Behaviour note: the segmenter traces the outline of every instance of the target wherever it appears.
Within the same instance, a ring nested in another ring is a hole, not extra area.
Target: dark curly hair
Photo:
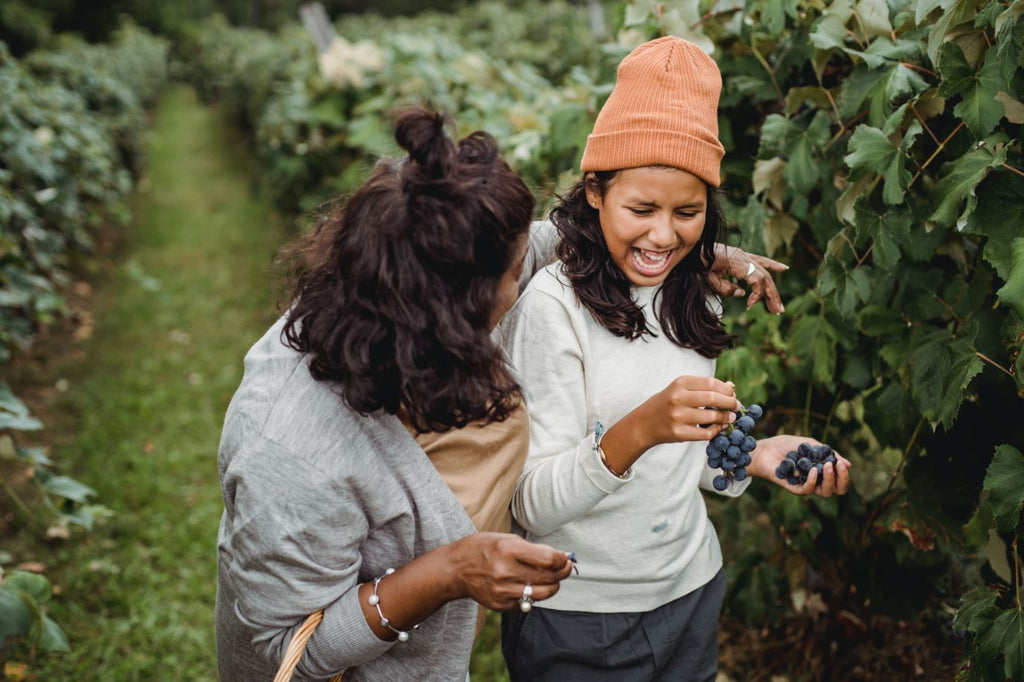
[[[497,143],[488,133],[475,132],[456,144],[444,131],[449,118],[414,109],[397,119],[395,139],[409,153],[406,159],[381,161],[367,181],[346,201],[328,206],[315,230],[291,251],[293,275],[288,316],[282,335],[288,346],[311,356],[310,371],[316,380],[333,382],[346,404],[363,415],[381,409],[393,414],[403,407],[418,431],[442,431],[478,420],[503,420],[520,404],[520,391],[489,331],[501,277],[513,264],[519,239],[528,231],[535,203],[532,193],[499,155]]]
[[[611,258],[600,225],[598,212],[587,200],[587,188],[603,197],[620,171],[598,171],[589,173],[564,195],[552,210],[550,216],[560,235],[557,254],[578,298],[600,324],[616,335],[632,340],[653,332],[648,328],[642,311],[630,297],[631,282]],[[694,349],[704,357],[715,358],[732,345],[733,337],[726,332],[718,316],[708,307],[707,298],[715,294],[708,277],[708,267],[714,260],[714,245],[725,228],[725,221],[713,188],[708,186],[705,224],[698,245],[669,273],[659,293],[657,318],[668,338],[681,347]]]

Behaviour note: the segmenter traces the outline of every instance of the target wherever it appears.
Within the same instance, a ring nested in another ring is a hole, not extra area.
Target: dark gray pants
[[[553,610],[535,606],[528,614],[514,609],[501,614],[502,648],[512,682],[547,680],[553,682],[635,681],[714,682],[718,665],[718,622],[727,582],[722,569],[712,580],[699,589],[649,612],[635,613],[597,613]]]

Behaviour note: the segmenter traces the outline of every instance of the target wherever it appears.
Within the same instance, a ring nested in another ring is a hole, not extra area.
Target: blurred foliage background
[[[110,225],[130,223],[127,199],[144,175],[148,114],[168,80],[186,83],[244,138],[255,167],[254,189],[274,205],[292,231],[304,228],[317,204],[358,185],[379,156],[395,153],[390,124],[404,105],[424,105],[453,113],[461,135],[480,128],[492,133],[544,207],[575,180],[583,144],[625,53],[647,38],[669,33],[692,39],[714,55],[724,75],[719,131],[727,151],[721,196],[736,227],[730,240],[793,265],[779,280],[788,309],[782,317],[726,301],[726,320],[740,342],[719,361],[719,375],[735,381],[742,400],[767,405],[763,432],[803,433],[827,442],[854,461],[855,489],[843,499],[803,500],[762,484],[739,500],[709,500],[727,557],[730,585],[723,628],[723,674],[738,679],[946,679],[989,680],[1024,679],[1024,612],[1021,599],[1024,480],[1024,230],[1024,2],[1020,0],[713,0],[585,2],[324,2],[331,39],[319,47],[299,20],[299,2],[88,2],[7,0],[0,3],[0,196],[0,345],[4,361],[29,347],[38,332],[66,314],[63,293]],[[478,647],[473,678],[502,678],[492,625]],[[10,416],[0,429],[17,438],[37,428],[13,394],[0,404]],[[73,524],[94,501],[78,488],[59,506]],[[24,636],[41,643],[44,610],[26,610]],[[18,577],[9,593],[45,598],[39,585]],[[12,446],[9,458],[32,463],[39,450]]]

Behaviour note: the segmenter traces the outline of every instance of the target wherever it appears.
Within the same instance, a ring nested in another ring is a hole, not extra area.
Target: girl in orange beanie
[[[725,590],[722,554],[699,489],[736,497],[756,475],[798,494],[843,495],[849,486],[849,462],[840,456],[796,486],[773,474],[786,452],[809,439],[782,435],[759,440],[743,473],[713,483],[720,470],[709,467],[704,448],[742,410],[732,384],[715,379],[715,358],[730,345],[708,270],[724,220],[715,198],[723,149],[717,134],[717,105],[722,81],[716,64],[695,45],[672,36],[642,44],[621,63],[615,88],[600,113],[582,159],[583,178],[551,213],[560,237],[557,262],[535,276],[501,326],[501,334],[530,404],[531,445],[512,503],[513,516],[529,539],[576,552],[580,574],[563,583],[558,594],[535,608],[524,595],[523,609],[502,615],[503,651],[513,680],[715,680],[717,668],[717,622]]]

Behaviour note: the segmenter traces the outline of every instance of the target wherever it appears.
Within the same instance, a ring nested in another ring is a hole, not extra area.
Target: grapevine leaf
[[[975,0],[939,0],[938,3],[928,2],[932,7],[922,15],[919,9],[917,13],[918,19],[916,23],[921,25],[921,19],[928,14],[937,6],[941,6],[943,12],[932,26],[929,34],[926,50],[929,58],[933,65],[938,64],[938,54],[940,47],[946,40],[951,30],[963,23],[972,21],[977,12]]]
[[[1024,611],[1013,609],[1003,611],[996,617],[988,630],[978,635],[977,646],[979,655],[984,659],[993,659],[1001,654],[1004,656],[1004,672],[1008,679],[1020,680],[1024,674]]]
[[[828,50],[838,48],[842,48],[849,33],[846,28],[846,24],[853,15],[854,9],[850,0],[834,0],[830,6],[823,12],[821,17],[814,25],[809,37],[814,47],[820,50]]]
[[[809,360],[811,364],[811,372],[814,380],[827,386],[833,386],[836,364],[836,347],[839,337],[839,332],[823,315],[804,316],[794,324],[790,332],[794,354],[804,362]]]
[[[834,299],[837,309],[844,318],[850,318],[856,313],[858,302],[867,300],[871,291],[871,268],[867,266],[848,268],[840,261],[831,257],[827,257],[822,265],[821,294],[826,295],[834,292]]]
[[[763,232],[766,251],[770,258],[784,243],[788,249],[799,229],[799,223],[788,215],[782,214],[765,217]]]
[[[1005,116],[1009,122],[1016,124],[1024,123],[1024,103],[1014,98],[1001,89],[994,98],[1003,106]]]
[[[797,130],[788,136],[789,144],[785,150],[788,156],[788,162],[784,171],[784,176],[791,187],[799,193],[806,194],[819,182],[822,174],[821,164],[818,153],[828,140],[830,124],[830,118],[822,111],[818,111],[805,131],[794,125]]]
[[[782,151],[793,137],[799,133],[799,128],[790,119],[778,114],[772,114],[767,117],[762,125],[759,149],[759,155],[763,153]]]
[[[902,203],[904,194],[912,176],[905,164],[908,150],[922,130],[920,123],[915,121],[908,130],[898,147],[880,129],[866,125],[858,126],[849,140],[848,148],[852,151],[843,159],[857,177],[869,171],[881,174],[885,179],[883,187],[883,200],[890,205]]]
[[[1006,160],[1005,135],[999,134],[989,138],[956,160],[948,163],[944,167],[945,175],[937,182],[930,195],[938,206],[926,221],[931,226],[950,226],[954,224],[965,225],[977,203],[974,193],[974,189],[990,170],[1003,164]],[[966,200],[966,208],[960,210]]]
[[[979,585],[962,596],[960,606],[954,618],[954,627],[971,632],[977,635],[987,632],[991,627],[999,610],[995,604],[999,592]]]
[[[988,501],[992,508],[997,530],[1003,533],[1012,531],[1019,524],[1021,507],[1024,502],[1024,455],[1014,447],[1006,444],[997,447],[993,458],[988,468],[984,482],[984,489],[990,492]]]
[[[990,536],[990,530],[993,524],[993,512],[990,504],[985,500],[980,503],[977,509],[963,529],[965,541],[969,544],[979,547],[983,547],[989,542]]]
[[[70,477],[62,476],[54,476],[42,483],[42,487],[50,493],[71,500],[78,502],[85,502],[88,497],[96,494],[95,490]]]
[[[0,586],[0,645],[7,636],[27,636],[30,631],[32,619],[31,613],[20,595],[15,591],[4,586]]]
[[[965,232],[986,237],[983,254],[985,259],[994,267],[997,273],[1004,281],[1009,279],[1011,271],[1012,242],[1021,235],[1020,225],[1024,224],[1024,178],[1014,174],[999,173],[991,174],[977,186],[977,209],[971,216]]]
[[[41,625],[41,630],[38,645],[40,652],[66,652],[71,650],[67,639],[61,628],[51,619],[47,616],[43,615]]]
[[[37,604],[45,603],[51,597],[51,585],[45,576],[27,571],[13,571],[5,576],[3,587],[14,592],[25,594]]]
[[[909,211],[903,207],[898,207],[879,214],[872,209],[866,200],[857,203],[855,218],[857,234],[871,237],[873,244],[872,252],[874,263],[883,269],[888,270],[895,266],[900,257],[900,248],[903,241],[909,237],[913,218]]]
[[[765,224],[766,218],[764,206],[755,196],[751,195],[748,199],[747,204],[739,211],[736,219],[745,243],[750,243],[750,248],[763,252],[767,252],[765,245]]]
[[[889,6],[885,0],[860,0],[857,4],[856,13],[864,30],[869,37],[881,35],[887,35],[892,32],[892,26],[889,16]]]
[[[996,97],[1002,87],[999,78],[999,62],[995,57],[988,59],[978,73],[969,65],[961,48],[956,42],[950,41],[943,44],[939,52],[939,69],[943,79],[938,88],[939,95],[946,97],[960,95],[962,99],[954,108],[954,113],[962,119],[976,139],[982,138],[992,131],[1006,112]]]
[[[865,335],[875,337],[890,337],[899,333],[906,329],[906,324],[898,311],[889,306],[883,305],[871,305],[863,308],[858,315],[858,327]]]
[[[941,422],[948,430],[956,416],[964,397],[964,391],[972,379],[983,370],[983,363],[978,357],[973,345],[977,327],[969,325],[964,330],[965,338],[955,336],[948,330],[937,330],[917,336],[907,359],[910,365],[910,376],[912,393],[923,415],[933,421]]]
[[[766,191],[768,192],[768,200],[778,208],[782,208],[785,194],[787,187],[783,177],[786,161],[777,156],[766,160],[759,159],[755,161],[752,177],[752,187],[755,195],[759,195]]]
[[[1020,313],[1024,315],[1024,237],[1012,240],[1009,273],[1005,285],[996,292],[999,299],[1014,306]]]

